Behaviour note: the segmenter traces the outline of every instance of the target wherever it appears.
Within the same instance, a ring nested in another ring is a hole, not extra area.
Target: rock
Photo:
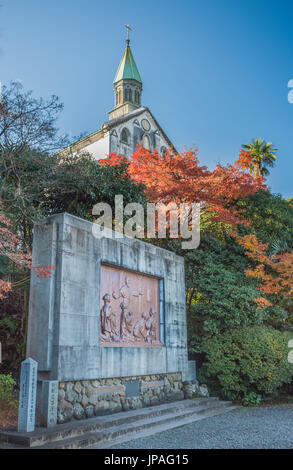
[[[73,388],[73,383],[71,382],[67,382],[65,387],[66,389],[66,391],[71,391]]]
[[[62,424],[71,421],[73,417],[73,406],[69,403],[65,401],[63,401],[59,403],[59,405],[57,413],[57,420],[58,424]]]
[[[122,406],[120,402],[120,401],[119,399],[119,403],[112,401],[109,402],[109,411],[112,413],[120,412],[122,410]]]
[[[155,405],[159,404],[159,398],[156,396],[154,396],[150,398],[150,403],[151,405]]]
[[[113,397],[112,395],[112,400],[113,402],[120,403],[120,399],[119,395],[114,395]]]
[[[89,404],[96,405],[98,402],[98,394],[93,394],[89,396],[88,399]]]
[[[58,399],[59,401],[63,401],[65,398],[65,391],[62,387],[62,389],[59,389],[58,394]]]
[[[60,382],[59,385],[59,389],[64,389],[65,387],[65,382]]]
[[[94,406],[90,405],[89,405],[85,407],[85,413],[87,418],[90,418],[94,416]]]
[[[65,397],[67,401],[73,404],[76,402],[77,402],[78,395],[75,391],[71,390],[67,390],[69,391],[66,391]]]
[[[82,390],[82,386],[80,382],[78,380],[74,385],[73,390],[74,388],[74,391],[78,393],[79,394],[80,394]]]
[[[204,384],[198,387],[200,395],[200,396],[205,397],[209,397],[209,392],[207,386]]]
[[[90,382],[87,380],[83,381],[81,381],[82,386],[85,387],[89,387],[90,386]]]
[[[189,385],[185,385],[184,388],[184,398],[187,399],[191,399],[193,397],[194,393],[191,386]]]
[[[137,409],[139,409],[143,408],[143,403],[141,399],[138,399],[137,402]]]
[[[143,401],[145,405],[145,406],[149,406],[150,404],[150,397],[146,394],[144,394],[143,397]]]
[[[178,381],[175,381],[173,385],[174,385],[174,389],[177,390],[179,390],[179,385]]]
[[[81,403],[82,399],[82,395],[81,394],[77,394],[76,401],[77,403]]]
[[[87,396],[85,395],[83,395],[81,400],[81,404],[84,408],[85,407],[87,406],[89,401]]]
[[[85,386],[85,394],[89,397],[94,394],[96,393],[96,392],[95,388],[90,385],[86,385],[88,386]]]
[[[100,382],[97,380],[92,380],[91,383],[92,386],[96,388],[100,386]]]
[[[83,419],[85,416],[85,412],[82,406],[78,403],[76,403],[73,408],[73,410],[74,418],[78,420]]]
[[[188,381],[184,381],[183,386],[183,391],[185,400],[186,399],[191,399],[195,394],[195,385],[191,383],[193,382]]]
[[[171,388],[170,385],[166,385],[168,386],[164,386],[163,390],[165,395],[167,395],[171,392]]]
[[[189,399],[195,396],[202,396],[199,390],[199,388],[195,381],[184,381],[183,384],[184,397],[188,399]]]
[[[128,411],[130,408],[129,404],[125,399],[121,399],[121,403],[123,411]]]

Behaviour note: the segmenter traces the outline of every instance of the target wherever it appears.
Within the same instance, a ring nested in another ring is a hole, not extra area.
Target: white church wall
[[[161,131],[156,124],[150,113],[147,110],[138,116],[131,117],[123,122],[111,128],[111,130],[105,133],[104,137],[91,144],[88,145],[78,152],[86,151],[92,154],[95,159],[104,159],[111,153],[121,154],[126,156],[129,159],[136,150],[137,144],[143,145],[149,143],[150,150],[157,149],[160,153],[164,147],[168,148],[169,144],[164,137]],[[128,137],[128,143],[122,141],[122,132],[124,128]],[[142,120],[147,120],[149,124],[149,129],[146,131],[143,127]]]
[[[95,142],[91,144],[90,144],[82,149],[82,152],[88,152],[92,154],[94,158],[98,160],[101,159],[107,158],[107,157],[110,152],[109,150],[110,146],[110,135],[108,131],[104,136],[104,137]]]

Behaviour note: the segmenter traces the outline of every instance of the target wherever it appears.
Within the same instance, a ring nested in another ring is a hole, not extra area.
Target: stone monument
[[[129,237],[116,238],[113,231],[112,237],[94,238],[92,223],[63,212],[38,222],[34,226],[33,265],[54,265],[55,269],[49,278],[38,278],[32,271],[31,282],[27,355],[38,361],[39,373],[38,398],[42,402],[41,413],[48,426],[48,409],[50,402],[48,395],[48,381],[58,382],[58,410],[51,404],[50,420],[60,423],[125,410],[138,408],[184,398],[183,381],[192,379],[193,374],[188,363],[185,299],[184,259],[171,252]]]
[[[18,432],[30,432],[34,431],[35,427],[36,398],[37,384],[37,362],[29,357],[21,363],[20,388],[19,406],[18,413]]]

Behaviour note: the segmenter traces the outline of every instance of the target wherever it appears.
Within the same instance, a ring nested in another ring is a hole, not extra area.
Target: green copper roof
[[[122,58],[116,74],[114,79],[114,83],[115,83],[122,79],[134,79],[141,83],[142,83],[142,81],[135,62],[129,45],[126,46],[126,47]]]

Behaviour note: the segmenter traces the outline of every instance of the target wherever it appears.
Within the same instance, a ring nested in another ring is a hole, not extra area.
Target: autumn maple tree
[[[239,198],[253,194],[263,188],[263,177],[253,179],[245,169],[240,168],[236,165],[218,166],[213,170],[208,170],[206,166],[199,165],[197,149],[176,154],[170,149],[161,155],[155,150],[151,152],[143,148],[139,147],[136,152],[132,155],[129,167],[129,172],[133,180],[144,185],[147,198],[153,202],[167,204],[171,202],[180,203],[200,203],[203,210],[211,214],[213,221],[234,225],[245,221],[232,203]]]
[[[255,234],[250,234],[242,237],[235,234],[237,242],[245,249],[245,254],[253,261],[254,266],[245,271],[246,276],[255,278],[261,281],[259,289],[263,294],[270,296],[280,294],[284,297],[290,298],[293,294],[293,252],[287,252],[269,256],[267,253],[268,244],[259,242]],[[255,299],[259,306],[272,305],[265,297],[259,297]]]
[[[11,223],[9,219],[5,214],[0,212],[0,256],[8,258],[10,262],[11,262],[22,268],[26,268],[35,272],[38,277],[45,278],[50,276],[51,271],[55,269],[53,265],[41,266],[32,266],[31,252],[21,248],[21,241],[17,235],[11,230]],[[0,279],[0,301],[11,290],[12,284],[10,280],[6,280]],[[1,201],[0,203],[0,209],[1,207]]]

